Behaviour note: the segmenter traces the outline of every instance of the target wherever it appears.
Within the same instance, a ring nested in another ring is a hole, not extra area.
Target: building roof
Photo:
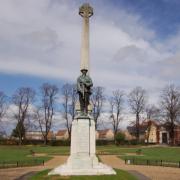
[[[113,131],[110,129],[107,129],[103,130],[97,130],[98,134],[99,134],[99,138],[104,138],[107,134],[109,131]]]
[[[54,135],[54,132],[52,131],[50,131],[49,130],[48,135]]]
[[[164,122],[166,123],[162,123],[158,125],[158,129],[162,129],[162,128],[168,131],[170,129],[171,123],[169,122]],[[176,124],[175,123],[174,130],[176,131],[180,131],[180,125]]]
[[[42,135],[42,132],[40,131],[28,131],[24,133],[27,135]]]
[[[139,128],[140,134],[144,134],[148,127],[152,125],[158,126],[158,124],[153,120],[147,120],[143,121],[140,125],[139,123]],[[132,134],[136,133],[136,124],[132,125],[134,126],[129,126],[128,125],[127,130]]]
[[[66,134],[67,130],[59,130],[56,134],[56,136],[64,136]]]

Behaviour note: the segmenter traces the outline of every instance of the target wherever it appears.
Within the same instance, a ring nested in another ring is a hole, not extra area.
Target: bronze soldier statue
[[[91,88],[93,85],[92,79],[87,75],[87,71],[89,70],[83,69],[81,70],[82,74],[82,75],[79,76],[77,80],[77,91],[79,95],[80,108],[81,114],[82,115],[87,115],[88,113],[89,98],[92,93],[91,90]]]

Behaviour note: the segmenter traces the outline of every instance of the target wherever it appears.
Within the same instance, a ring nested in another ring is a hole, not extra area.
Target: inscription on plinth
[[[114,170],[110,167],[98,162],[98,160],[95,154],[95,125],[94,120],[85,118],[86,119],[78,118],[72,122],[71,143],[71,154],[68,159],[66,164],[63,165],[56,168],[48,174],[51,175],[55,174],[66,175],[91,175],[112,174],[116,174]],[[89,137],[89,133],[90,131],[90,135]]]
[[[77,143],[78,147],[78,153],[89,153],[89,146],[90,132],[89,133],[90,129],[88,125],[87,127],[87,123],[90,123],[88,122],[81,122],[81,127],[78,128],[78,138],[79,136],[78,141],[78,145]]]

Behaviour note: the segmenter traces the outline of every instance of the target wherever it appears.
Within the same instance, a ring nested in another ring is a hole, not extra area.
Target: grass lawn
[[[53,148],[48,147],[32,146],[0,146],[0,162],[4,161],[8,162],[9,161],[24,161],[36,159],[40,160],[44,160],[46,161],[50,159],[51,159],[51,151],[53,155],[53,153],[56,149],[52,147]],[[30,150],[32,150],[37,153],[47,153],[47,155],[40,157],[35,157],[31,156]]]
[[[143,148],[139,146],[130,147],[120,146],[110,145],[106,145],[108,146],[97,146],[97,154],[114,154],[118,155],[122,158],[129,157],[135,157],[144,159],[155,160],[177,161],[180,161],[180,147],[143,147]],[[17,161],[17,160],[21,161],[29,159],[34,159],[32,158],[47,160],[54,155],[68,155],[69,153],[70,147],[64,146],[40,146],[35,146],[0,146],[0,161]],[[36,153],[44,153],[47,155],[43,157],[31,157],[27,156],[30,155],[30,150],[32,150]],[[142,151],[142,156],[136,156],[126,153],[135,153],[139,149],[143,150]]]
[[[127,158],[127,159],[129,158],[133,158],[133,157],[138,159],[151,160],[161,160],[166,161],[179,162],[180,160],[180,148],[166,147],[155,147],[151,148],[138,148],[142,150],[142,151],[141,155],[128,155],[122,154],[120,157],[124,159]],[[137,149],[133,152],[135,152],[139,149]]]
[[[118,154],[116,155],[122,154],[122,155],[126,153],[132,153],[136,152],[140,147],[141,149],[141,146],[130,146],[132,147],[122,146],[108,145],[106,146],[97,146],[97,153],[100,154],[115,154],[113,155]]]
[[[38,173],[29,179],[30,180],[41,180],[39,179],[48,180],[52,180],[50,179],[57,180],[68,180],[66,179],[71,180],[137,180],[137,178],[136,178],[132,175],[125,171],[121,170],[116,170],[117,174],[115,175],[110,175],[94,176],[63,176],[65,177],[57,176],[49,176],[47,175],[49,171],[50,170],[46,170],[42,171]]]
[[[128,147],[130,148],[119,146],[103,146],[97,148],[97,152],[104,154],[113,154],[120,155],[120,157],[124,159],[128,157],[132,157],[151,160],[158,160],[175,161],[180,161],[180,147],[143,147],[138,146],[136,147]],[[136,153],[140,148],[142,150],[142,154],[139,156],[137,156]],[[136,154],[134,155],[128,155],[128,153],[129,153]]]
[[[33,151],[36,153],[44,153],[48,155],[46,156],[58,155],[62,155],[69,154],[69,147],[65,147],[43,146],[31,146],[27,145],[29,146],[0,146],[0,160],[20,160],[29,159],[28,155],[30,155],[30,151],[32,150]]]

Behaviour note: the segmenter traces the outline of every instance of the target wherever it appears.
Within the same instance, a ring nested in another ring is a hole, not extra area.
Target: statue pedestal
[[[54,169],[50,172],[49,171],[49,175],[53,175],[57,174],[65,176],[68,175],[95,175],[112,174],[116,174],[116,172],[110,167],[106,165],[99,162],[97,157],[95,153],[96,149],[95,142],[95,125],[94,120],[89,117],[84,116],[79,116],[72,122],[71,143],[71,153],[66,163]]]

